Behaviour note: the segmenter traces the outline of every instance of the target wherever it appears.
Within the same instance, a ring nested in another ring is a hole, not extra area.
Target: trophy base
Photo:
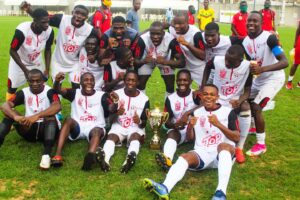
[[[156,144],[150,143],[150,149],[155,150],[161,150],[161,144]]]

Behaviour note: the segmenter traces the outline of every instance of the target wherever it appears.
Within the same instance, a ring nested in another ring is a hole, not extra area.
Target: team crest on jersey
[[[221,79],[224,79],[226,76],[226,72],[227,74],[226,69],[221,69],[219,75]]]
[[[251,44],[248,44],[247,47],[247,51],[250,53],[248,54],[253,54],[253,50]]]
[[[180,111],[181,109],[181,104],[178,100],[175,104],[175,111]]]
[[[81,63],[83,63],[85,59],[85,56],[83,55],[81,55],[79,59]]]
[[[214,130],[211,134],[204,138],[203,137],[202,144],[207,147],[216,145],[220,143],[222,138],[222,135],[219,133],[215,131]]]
[[[32,106],[33,102],[33,97],[30,96],[27,101],[28,106]]]
[[[206,118],[207,117],[202,116],[202,118],[201,116],[199,120],[200,124],[200,127],[204,128],[203,127],[205,126]]]
[[[85,101],[81,98],[79,98],[78,103],[79,106],[82,106],[83,105],[83,101]]]
[[[65,34],[68,35],[70,35],[71,31],[71,27],[69,26],[67,26],[65,30]]]
[[[27,38],[26,36],[26,42],[25,40],[26,45],[31,46],[32,44],[32,36],[28,36]]]

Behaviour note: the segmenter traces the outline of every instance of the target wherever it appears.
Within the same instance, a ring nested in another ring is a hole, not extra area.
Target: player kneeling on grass
[[[81,89],[70,89],[62,88],[60,83],[64,78],[64,73],[58,73],[55,79],[54,85],[54,89],[65,98],[71,102],[71,117],[66,119],[62,127],[55,156],[52,159],[52,165],[55,167],[61,167],[63,163],[62,152],[63,147],[68,136],[70,140],[84,139],[88,139],[89,143],[88,153],[86,154],[82,168],[82,170],[91,170],[92,166],[96,160],[95,152],[101,140],[105,134],[105,117],[107,117],[109,112],[113,110],[114,104],[109,104],[110,100],[107,94],[101,91],[97,91],[94,89],[95,83],[94,76],[88,72],[81,75],[80,83]],[[115,96],[116,99],[117,97],[114,93],[110,96]]]
[[[173,158],[177,148],[177,145],[181,144],[187,141],[186,135],[187,127],[187,116],[191,113],[191,109],[193,109],[199,105],[199,100],[195,96],[193,92],[190,88],[192,82],[190,70],[184,69],[178,72],[176,80],[177,86],[177,91],[167,97],[165,103],[165,109],[169,114],[169,118],[165,124],[166,128],[169,128],[168,133],[167,139],[164,145],[163,149],[163,153],[156,154],[155,158],[157,162],[164,170],[168,170],[171,167]]]
[[[26,140],[31,142],[42,141],[44,145],[44,149],[40,165],[40,169],[48,169],[50,166],[50,158],[51,150],[55,142],[55,139],[58,133],[58,122],[54,116],[61,110],[61,105],[58,96],[55,91],[48,86],[44,84],[43,73],[37,69],[33,69],[28,72],[28,82],[29,86],[17,92],[15,98],[10,101],[8,101],[1,106],[1,109],[5,116],[0,125],[0,146],[3,144],[5,136],[9,133],[12,125],[14,125],[18,134]],[[22,115],[13,109],[15,107],[20,105],[25,104],[25,115]]]
[[[202,107],[195,110],[192,115],[197,119],[190,123],[194,128],[187,132],[187,138],[195,138],[195,145],[193,150],[180,156],[174,165],[170,169],[163,183],[158,183],[150,179],[144,179],[144,185],[146,189],[154,193],[160,197],[160,199],[169,199],[169,193],[178,181],[179,182],[184,177],[185,173],[188,169],[196,171],[211,168],[218,168],[218,178],[219,176],[218,186],[212,199],[226,199],[226,191],[230,176],[233,162],[232,158],[235,151],[235,143],[239,141],[239,133],[237,125],[237,117],[235,113],[231,108],[223,106],[217,103],[218,97],[218,88],[214,85],[207,85],[203,87],[201,98]]]
[[[226,52],[225,56],[218,56],[214,57],[212,61],[207,63],[204,73],[203,81],[202,85],[205,85],[208,80],[212,70],[214,70],[214,74],[213,83],[218,87],[219,91],[219,103],[224,106],[227,106],[234,109],[238,117],[240,128],[240,140],[237,144],[236,153],[236,160],[239,164],[245,162],[245,157],[243,153],[243,147],[247,137],[249,128],[250,128],[251,118],[250,104],[247,101],[250,95],[251,86],[252,82],[252,76],[250,72],[250,62],[243,59],[244,55],[244,49],[239,45],[232,45]]]
[[[117,115],[108,134],[108,137],[103,147],[103,149],[99,148],[97,153],[98,155],[98,160],[100,161],[102,170],[106,172],[110,170],[109,160],[113,156],[115,149],[115,145],[123,142],[123,140],[127,139],[128,153],[125,161],[121,168],[121,173],[126,173],[132,168],[135,163],[137,155],[139,151],[141,141],[143,141],[145,133],[144,127],[145,128],[147,119],[145,110],[149,108],[149,100],[147,96],[142,92],[137,89],[138,81],[138,76],[135,71],[129,70],[125,75],[125,88],[114,91],[119,97],[119,99]]]

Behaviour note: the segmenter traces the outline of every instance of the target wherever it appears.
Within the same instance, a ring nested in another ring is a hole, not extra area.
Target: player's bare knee
[[[115,134],[109,134],[107,138],[107,140],[110,140],[114,142],[115,143],[117,143],[119,141],[119,137]]]
[[[258,113],[262,111],[262,108],[257,104],[253,102],[252,104],[251,102],[251,111],[253,114],[254,116],[257,112]]]
[[[249,105],[248,101],[244,101],[240,106],[240,117],[249,117],[251,115],[251,111],[250,104]]]
[[[186,160],[189,165],[189,167],[194,167],[198,165],[199,163],[199,162],[198,158],[196,154],[192,152],[190,152],[182,154],[179,156]]]
[[[181,136],[179,132],[175,130],[171,130],[168,134],[167,138],[169,138],[174,139],[178,144],[180,142],[181,138]]]
[[[232,145],[225,143],[221,143],[220,145],[219,143],[217,150],[218,150],[218,154],[219,153],[224,150],[227,151],[229,151],[232,155],[234,152],[234,147]]]
[[[56,117],[54,116],[49,116],[44,118],[45,122],[51,122],[55,121],[56,123]]]
[[[92,129],[90,133],[90,136],[91,138],[96,137],[101,138],[104,134],[104,132],[102,128],[96,127]]]
[[[129,141],[137,140],[140,141],[141,137],[141,135],[137,133],[134,133],[130,136]]]

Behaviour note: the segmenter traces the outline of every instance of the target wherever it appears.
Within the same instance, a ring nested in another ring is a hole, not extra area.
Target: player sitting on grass
[[[165,124],[166,128],[169,128],[168,133],[167,131],[168,136],[163,148],[163,153],[157,153],[155,157],[157,162],[164,170],[168,170],[171,167],[173,158],[177,148],[177,145],[181,144],[187,141],[186,135],[187,127],[187,117],[190,113],[192,108],[193,109],[199,105],[199,100],[195,96],[193,92],[190,88],[192,83],[190,70],[185,69],[181,69],[177,74],[176,82],[177,84],[177,91],[167,97],[165,103],[165,109],[169,114],[169,118]]]
[[[236,153],[236,159],[239,164],[245,162],[245,157],[243,153],[243,147],[247,137],[249,128],[250,128],[251,118],[250,104],[247,101],[249,97],[252,81],[252,76],[250,73],[250,62],[244,59],[244,49],[239,45],[232,45],[227,51],[225,56],[218,56],[214,57],[211,61],[207,63],[204,74],[203,81],[202,85],[205,85],[210,75],[212,68],[215,72],[214,75],[213,84],[217,86],[219,90],[219,102],[221,105],[230,107],[234,109],[238,117],[240,129],[240,140],[237,144]]]
[[[135,163],[137,155],[139,152],[141,142],[144,138],[145,132],[144,128],[145,128],[147,119],[145,110],[149,108],[149,100],[147,96],[143,93],[137,89],[138,81],[138,76],[135,71],[129,70],[125,75],[125,88],[119,89],[114,92],[119,96],[119,101],[117,115],[115,120],[112,125],[111,130],[109,131],[107,139],[103,147],[103,149],[99,148],[97,154],[98,152],[98,159],[100,163],[102,170],[106,172],[110,170],[109,160],[113,156],[115,149],[115,145],[122,142],[126,139],[127,141],[128,151],[126,159],[121,168],[121,173],[126,173],[132,168]]]
[[[30,142],[43,141],[44,149],[40,165],[40,169],[49,169],[50,165],[50,158],[51,150],[55,142],[55,139],[59,131],[58,128],[58,122],[55,117],[55,116],[61,109],[60,101],[56,92],[48,86],[44,84],[44,76],[42,72],[37,69],[33,69],[28,72],[28,82],[29,86],[17,92],[15,98],[10,101],[8,101],[1,106],[1,109],[5,116],[0,124],[0,147],[3,143],[5,137],[9,132],[13,124],[16,129],[17,133],[25,139]],[[18,113],[14,108],[23,104],[25,105],[25,115]]]
[[[91,170],[96,160],[95,152],[101,140],[105,135],[105,118],[113,108],[114,104],[110,104],[111,100],[109,99],[108,94],[101,91],[94,90],[95,82],[94,76],[88,72],[81,75],[80,83],[81,89],[70,89],[62,88],[60,83],[64,78],[64,73],[58,73],[55,79],[54,85],[54,89],[65,98],[71,102],[71,116],[65,120],[60,133],[58,144],[55,156],[52,159],[52,165],[55,167],[60,167],[63,165],[62,150],[67,138],[71,140],[86,139],[89,141],[89,145],[88,152],[85,156],[82,170]],[[113,95],[117,98],[116,94],[111,94]]]
[[[116,61],[111,61],[109,64],[104,67],[104,76],[103,78],[104,82],[103,91],[110,92],[110,91],[119,89],[124,87],[124,76],[127,70],[131,68],[133,68],[133,57],[132,53],[129,48],[124,47],[120,47],[116,49],[115,56]]]
[[[177,182],[179,182],[184,176],[187,170],[190,169],[195,171],[202,170],[209,168],[218,168],[218,174],[219,180],[217,188],[212,200],[222,199],[226,199],[226,191],[230,176],[233,162],[232,158],[235,151],[235,143],[239,141],[239,133],[237,125],[237,117],[235,113],[231,108],[225,107],[217,103],[218,97],[218,88],[214,85],[207,85],[203,87],[201,99],[202,107],[195,110],[193,114],[196,119],[189,123],[194,126],[193,131],[188,131],[187,138],[195,138],[195,143],[194,150],[188,152],[181,155],[176,162],[170,169],[163,183],[158,183],[150,179],[144,179],[144,185],[146,189],[154,193],[162,199],[169,200],[169,194]]]

